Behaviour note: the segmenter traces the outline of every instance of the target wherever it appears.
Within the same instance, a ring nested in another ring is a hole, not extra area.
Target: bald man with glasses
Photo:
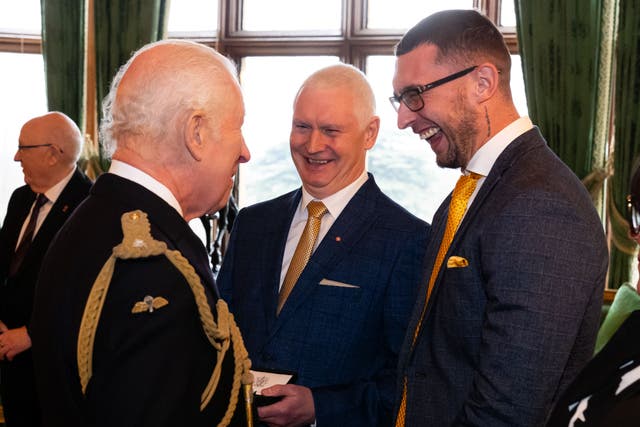
[[[59,112],[51,112],[30,120],[23,125],[19,138],[19,144],[14,159],[21,164],[26,185],[15,190],[10,198],[0,235],[0,392],[7,426],[40,426],[40,413],[35,390],[31,351],[31,340],[28,329],[31,313],[35,286],[43,257],[55,235],[76,207],[88,194],[91,182],[76,166],[83,144],[83,137],[77,126],[69,117]]]

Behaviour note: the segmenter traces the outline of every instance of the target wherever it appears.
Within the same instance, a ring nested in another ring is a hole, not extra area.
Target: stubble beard
[[[478,114],[467,106],[461,99],[457,109],[460,112],[456,114],[459,118],[458,123],[454,123],[455,131],[447,132],[449,145],[446,152],[436,157],[436,161],[437,165],[443,168],[465,168],[471,158],[473,151],[475,137],[480,133],[477,124]]]

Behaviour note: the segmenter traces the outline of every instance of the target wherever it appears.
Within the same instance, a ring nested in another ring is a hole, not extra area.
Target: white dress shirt
[[[117,160],[112,160],[110,167],[109,172],[116,175],[134,182],[144,187],[159,197],[175,209],[179,213],[181,217],[184,217],[183,212],[179,203],[171,191],[163,184],[151,176],[139,169],[124,162]]]
[[[356,180],[336,193],[324,199],[316,199],[305,190],[304,185],[302,188],[302,196],[291,223],[283,256],[280,280],[280,287],[281,287],[290,264],[292,258],[307,221],[308,213],[306,208],[308,203],[313,200],[317,200],[322,201],[327,208],[327,212],[322,218],[320,230],[316,241],[313,250],[317,248],[337,218],[355,194],[369,178],[366,169]]]
[[[68,183],[71,179],[77,168],[73,168],[71,172],[55,185],[43,193],[49,199],[41,206],[36,220],[36,224],[32,238],[33,239],[36,235],[51,209]],[[19,237],[16,243],[16,250],[21,241],[28,223],[29,223],[35,204],[35,199],[30,210],[30,212],[23,223]]]
[[[467,209],[472,203],[500,154],[504,151],[509,144],[521,135],[534,127],[531,121],[528,117],[521,117],[507,126],[495,135],[481,147],[473,156],[470,160],[466,169],[461,172],[466,175],[472,172],[482,175],[477,184],[475,189],[468,202]]]

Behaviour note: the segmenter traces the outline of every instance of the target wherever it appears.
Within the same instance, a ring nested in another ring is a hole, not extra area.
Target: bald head
[[[295,98],[296,101],[303,90],[310,88],[322,90],[338,90],[349,93],[354,101],[353,105],[356,110],[355,112],[362,121],[367,121],[374,115],[376,110],[375,97],[372,89],[365,75],[360,70],[353,66],[348,64],[340,63],[323,68],[310,75],[302,84]]]
[[[61,112],[50,112],[46,114],[32,119],[24,123],[21,134],[29,139],[28,143],[31,145],[40,144],[50,144],[58,149],[60,163],[67,169],[75,164],[79,158],[84,140],[80,130],[73,120]]]
[[[81,152],[83,143],[83,137],[77,125],[68,117],[64,114],[59,112],[51,112],[27,121],[22,127],[19,138],[19,147],[13,160],[20,162],[23,170],[25,181],[35,193],[43,193],[58,183],[74,169]]]

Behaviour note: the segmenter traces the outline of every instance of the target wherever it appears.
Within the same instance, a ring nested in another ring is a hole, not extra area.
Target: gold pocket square
[[[359,288],[359,286],[354,285],[336,281],[331,280],[327,279],[322,279],[319,283],[319,285],[328,286],[340,287],[347,288]]]
[[[168,300],[162,297],[153,297],[148,295],[144,297],[143,301],[136,302],[131,312],[135,314],[145,312],[151,313],[155,310],[163,307],[169,304]]]
[[[456,256],[452,256],[448,258],[447,263],[447,268],[456,268],[467,267],[469,264],[468,260],[462,257]]]

